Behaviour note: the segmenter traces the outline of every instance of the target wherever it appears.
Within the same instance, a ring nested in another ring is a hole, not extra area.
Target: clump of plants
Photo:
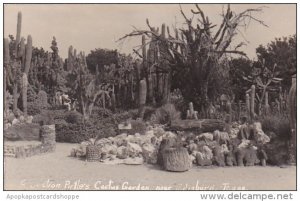
[[[280,139],[284,140],[288,140],[290,137],[290,126],[288,117],[280,115],[268,115],[260,118],[260,121],[262,125],[262,129],[267,133],[273,132],[276,135],[272,137],[277,137]]]
[[[170,104],[166,104],[157,109],[153,115],[152,114],[151,120],[153,123],[166,124],[171,124],[172,121],[175,121],[180,119],[181,117],[181,113],[178,111],[176,109],[174,105],[169,103]]]

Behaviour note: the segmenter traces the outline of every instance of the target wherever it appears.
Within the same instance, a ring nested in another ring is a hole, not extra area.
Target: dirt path
[[[190,171],[182,173],[173,173],[160,170],[158,167],[150,165],[140,165],[136,166],[124,165],[105,165],[97,162],[91,163],[76,159],[67,157],[71,149],[74,145],[71,144],[57,143],[57,148],[55,153],[47,154],[24,159],[5,158],[4,168],[5,168],[5,190],[99,190],[178,190],[244,190],[296,190],[296,167],[287,167],[283,168],[277,167],[246,167],[204,168],[194,167]]]

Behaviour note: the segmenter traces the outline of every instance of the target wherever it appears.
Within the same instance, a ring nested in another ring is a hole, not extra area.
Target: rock
[[[189,153],[193,153],[193,152],[198,150],[198,147],[196,143],[192,143],[190,144],[189,144],[187,148]]]
[[[15,119],[16,119],[15,115],[12,113],[11,113],[7,116],[7,120],[10,122],[11,122]]]
[[[206,157],[205,154],[204,154],[200,152],[199,151],[196,155],[196,161],[199,166],[208,166],[212,165],[212,160]]]
[[[194,155],[190,155],[190,159],[194,165],[195,164],[198,163],[196,161],[196,157]]]
[[[218,142],[219,144],[223,144],[229,142],[230,140],[229,136],[227,132],[222,132],[218,130],[215,130],[213,133],[214,140]]]
[[[5,123],[4,126],[4,130],[5,130],[12,126],[11,123]]]
[[[153,130],[154,135],[159,138],[160,137],[164,135],[165,131],[163,128],[159,127],[155,127]]]
[[[72,148],[70,155],[70,157],[76,157],[76,151],[77,153],[76,148]]]
[[[259,122],[255,122],[253,125],[254,132],[254,136],[257,142],[263,144],[269,143],[270,141],[269,135],[268,137],[264,132],[263,132],[261,123]]]
[[[90,144],[89,141],[84,141],[80,143],[80,145],[85,146],[89,145]]]
[[[88,145],[88,143],[87,142],[83,142],[76,148],[74,148],[75,152],[75,157],[81,157],[86,156],[86,148]]]
[[[177,137],[178,136],[174,133],[169,131],[167,132],[165,132],[164,136],[163,134],[163,139],[168,139],[172,138],[176,139]]]
[[[128,153],[130,157],[135,157],[139,155],[141,152],[142,154],[142,147],[141,149],[140,145],[134,143],[130,143],[130,141],[127,145]]]
[[[21,122],[24,122],[25,120],[25,118],[22,114],[19,118],[20,123]]]
[[[213,157],[213,153],[211,149],[207,146],[206,145],[202,147],[200,151],[205,157],[207,159],[211,160]]]
[[[107,155],[111,154],[113,155],[117,155],[117,147],[116,145],[108,144],[104,144],[101,148],[101,152],[104,153],[108,154]]]
[[[177,120],[172,122],[170,128],[169,127],[170,130],[183,131],[192,131],[196,133],[207,132],[212,132],[216,130],[223,130],[225,125],[225,122],[221,120],[215,119],[205,119],[197,120],[193,119],[190,119],[186,120]]]
[[[243,139],[242,141],[238,146],[238,148],[247,148],[250,144],[250,140],[247,140]]]
[[[144,163],[142,162],[144,162],[142,157],[137,157],[133,158],[128,158],[124,160],[124,164],[129,165],[140,165]]]
[[[221,153],[227,154],[229,151],[229,150],[226,144],[222,144],[221,147]]]
[[[103,139],[96,140],[94,144],[97,145],[101,146],[101,147],[107,144],[110,145],[112,144],[112,141],[107,138],[101,138]]]
[[[205,133],[200,134],[197,138],[200,140],[206,140],[213,141],[213,139],[214,137],[212,133],[207,132]]]
[[[25,118],[25,122],[29,124],[32,123],[33,119],[33,116],[28,116]]]
[[[133,135],[128,135],[126,139],[127,142],[138,144],[141,144],[142,140],[143,139],[139,136]]]
[[[142,146],[142,155],[144,159],[147,163],[154,164],[158,163],[157,162],[157,159],[158,149],[152,144],[147,143]]]
[[[116,144],[118,146],[126,146],[128,142],[127,140],[127,136],[129,136],[125,133],[118,135],[114,138],[114,144]]]
[[[232,127],[230,131],[230,136],[228,137],[233,138],[237,138],[239,132],[239,128]]]
[[[129,154],[128,155],[128,151],[127,147],[123,146],[121,146],[117,148],[117,158],[122,159],[123,159],[127,158]]]
[[[152,130],[147,130],[145,133],[145,135],[149,135],[153,136],[154,135],[154,131]]]
[[[19,123],[21,122],[19,120],[15,118],[14,120],[13,118],[12,125],[20,124]]]
[[[118,129],[121,130],[131,130],[132,128],[132,127],[131,123],[121,123],[123,124],[118,124]]]
[[[119,138],[125,138],[129,135],[127,133],[124,133],[120,134],[114,137],[114,139]]]
[[[113,165],[124,164],[124,159],[114,158],[116,159],[106,158],[104,161],[103,159],[99,161],[102,162],[104,164],[109,165]]]
[[[148,131],[144,134],[146,135],[141,135],[141,144],[150,143],[151,143],[151,139],[156,136],[154,134],[153,132],[148,132]]]

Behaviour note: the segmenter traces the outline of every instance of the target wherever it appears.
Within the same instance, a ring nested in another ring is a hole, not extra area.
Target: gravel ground
[[[87,162],[74,158],[68,157],[70,151],[74,144],[58,143],[55,153],[46,154],[23,159],[5,158],[4,165],[4,186],[5,190],[296,190],[296,166],[276,167],[269,166],[265,167],[256,166],[254,167],[227,167],[221,168],[217,167],[207,168],[194,167],[189,171],[181,173],[168,172],[160,170],[158,166],[148,165],[107,165],[96,162]]]

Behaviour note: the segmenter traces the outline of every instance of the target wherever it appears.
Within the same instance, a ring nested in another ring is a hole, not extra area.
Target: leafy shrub
[[[39,114],[35,115],[34,114],[32,122],[35,123],[45,125],[49,125],[54,124],[54,117],[51,112],[52,111],[44,110]]]
[[[290,130],[289,119],[285,116],[280,116],[280,114],[276,115],[265,116],[260,118],[260,122],[262,123],[262,128],[265,133],[271,138],[270,142],[266,144],[264,148],[268,156],[268,160],[267,162],[272,165],[281,165],[286,163],[288,159],[288,141],[290,138]]]
[[[83,115],[80,113],[76,111],[70,111],[66,112],[66,113],[64,118],[67,123],[78,124],[82,122],[83,120]]]
[[[290,137],[290,127],[289,120],[287,117],[278,115],[268,115],[270,116],[265,116],[260,119],[260,123],[261,121],[263,131],[267,133],[271,132],[275,133],[276,137],[283,140],[288,140]]]
[[[92,116],[97,116],[99,118],[107,118],[112,116],[113,114],[111,110],[105,108],[99,107],[94,107],[93,111]]]
[[[33,116],[41,113],[41,109],[33,102],[28,102],[27,105],[27,109],[28,115],[29,115]]]
[[[96,117],[84,122],[74,123],[69,123],[65,121],[61,120],[60,122],[58,118],[56,120],[56,140],[59,142],[80,143],[80,142],[88,140],[91,138],[100,137],[98,138],[111,137],[118,135],[118,130],[117,125],[120,123],[132,118],[133,111],[126,112],[114,114],[110,117],[104,119],[100,117],[96,118]],[[136,132],[144,129],[147,127],[137,124],[133,123],[135,128]]]
[[[184,114],[188,108],[188,102],[184,100],[184,99],[180,90],[179,89],[175,89],[172,93],[171,91],[170,98],[170,103],[174,105],[177,110],[181,112],[181,114]]]
[[[16,124],[18,125],[14,125],[5,130],[4,135],[4,139],[7,140],[15,141],[22,140],[27,140],[32,141],[30,140],[35,140],[39,141],[40,136],[39,138],[40,125],[38,124]]]
[[[166,104],[161,107],[157,109],[151,119],[153,123],[168,124],[169,124],[173,121],[181,119],[180,118],[181,114],[180,112],[176,110],[175,106],[172,104]]]

